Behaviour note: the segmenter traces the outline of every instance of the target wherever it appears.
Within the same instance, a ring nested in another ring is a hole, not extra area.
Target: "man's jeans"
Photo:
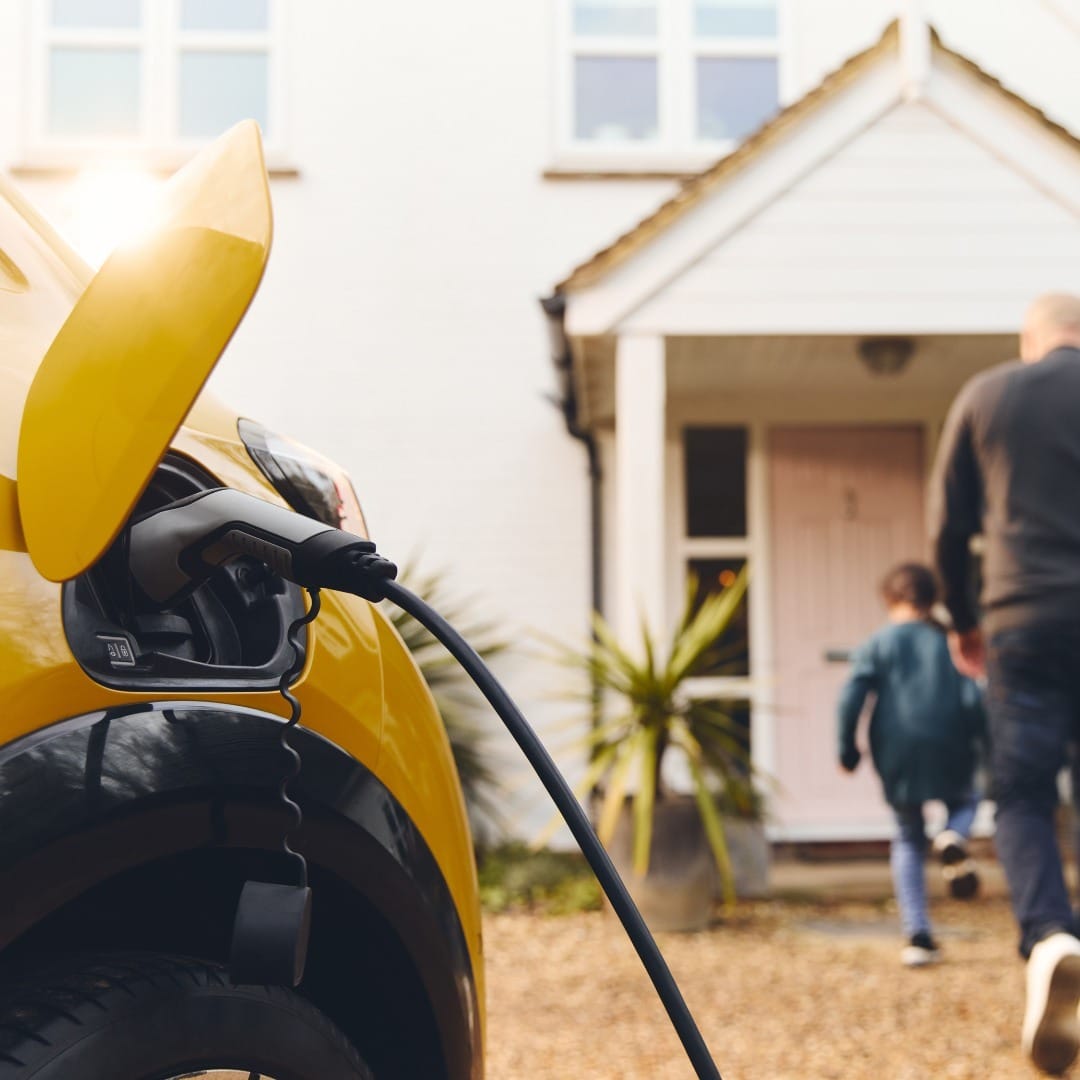
[[[1080,738],[1080,627],[1080,623],[1044,624],[1006,630],[994,635],[989,644],[987,707],[991,740],[992,796],[997,802],[996,847],[1009,885],[1013,909],[1021,930],[1020,951],[1025,958],[1036,943],[1057,930],[1076,933],[1076,924],[1064,878],[1055,825],[1058,800],[1057,774],[1069,763],[1071,746]]]

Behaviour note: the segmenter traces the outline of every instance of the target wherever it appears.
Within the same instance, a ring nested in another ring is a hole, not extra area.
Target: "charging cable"
[[[700,1080],[721,1080],[721,1076],[675,980],[641,914],[573,792],[543,744],[502,685],[467,641],[436,611],[397,581],[381,577],[363,582],[364,596],[373,588],[410,615],[436,637],[468,673],[510,732],[559,810],[613,907],[645,968]]]
[[[240,555],[256,556],[281,575],[312,591],[324,588],[351,593],[370,601],[390,600],[424,626],[462,666],[506,726],[556,805],[619,918],[664,1005],[699,1080],[722,1079],[671,972],[641,914],[573,792],[532,727],[476,651],[436,610],[394,579],[398,568],[365,540],[244,493],[221,487],[179,500],[131,524],[128,562],[134,581],[148,601],[164,609],[183,597],[227,560]],[[277,948],[284,968],[299,982],[296,940],[306,945],[309,889],[291,889],[276,906],[285,914],[292,903],[289,927],[298,927],[292,938],[285,934],[272,935],[273,924],[234,937],[234,960],[239,940],[253,982],[266,969],[264,958]],[[250,905],[241,905],[240,916],[268,920],[269,905],[253,893]],[[304,622],[314,618],[318,609],[316,600]],[[251,889],[281,888],[248,882]]]

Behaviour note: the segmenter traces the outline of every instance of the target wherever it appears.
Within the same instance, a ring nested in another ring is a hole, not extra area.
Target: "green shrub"
[[[552,914],[565,914],[598,909],[601,905],[601,889],[581,853],[552,851],[546,848],[535,852],[523,843],[508,843],[487,851],[479,861],[480,898],[484,909],[493,913],[522,909]]]

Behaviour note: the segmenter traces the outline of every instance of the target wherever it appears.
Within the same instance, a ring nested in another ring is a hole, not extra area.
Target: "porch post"
[[[622,643],[633,652],[640,652],[640,628],[643,617],[655,637],[666,632],[664,585],[665,492],[664,488],[666,391],[665,342],[661,335],[623,335],[617,340],[615,368],[615,539],[614,626]]]

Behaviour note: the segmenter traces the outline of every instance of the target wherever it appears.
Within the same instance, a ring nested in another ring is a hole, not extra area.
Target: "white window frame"
[[[140,0],[143,21],[138,29],[80,29],[54,26],[50,21],[50,0],[28,0],[26,64],[23,83],[27,101],[23,139],[23,165],[44,168],[76,168],[98,159],[113,160],[120,157],[153,167],[175,169],[210,139],[179,135],[180,108],[179,77],[180,54],[185,50],[266,53],[268,66],[266,154],[269,165],[285,163],[287,141],[283,62],[287,5],[280,0],[268,0],[268,28],[263,31],[193,31],[180,28],[180,0]],[[49,52],[55,46],[94,48],[138,48],[141,53],[141,78],[138,132],[131,137],[110,137],[57,135],[48,130]]]
[[[697,137],[697,62],[698,58],[775,57],[778,65],[778,91],[781,108],[786,103],[789,26],[789,0],[777,0],[777,33],[775,38],[723,37],[695,37],[693,30],[693,0],[657,0],[657,33],[655,38],[628,36],[576,36],[573,31],[573,0],[555,0],[554,121],[555,171],[596,168],[630,172],[665,169],[676,172],[697,170],[734,149],[738,140],[710,140]],[[578,139],[575,135],[574,67],[577,56],[628,57],[655,57],[657,61],[657,95],[658,137],[654,140],[599,141]]]

